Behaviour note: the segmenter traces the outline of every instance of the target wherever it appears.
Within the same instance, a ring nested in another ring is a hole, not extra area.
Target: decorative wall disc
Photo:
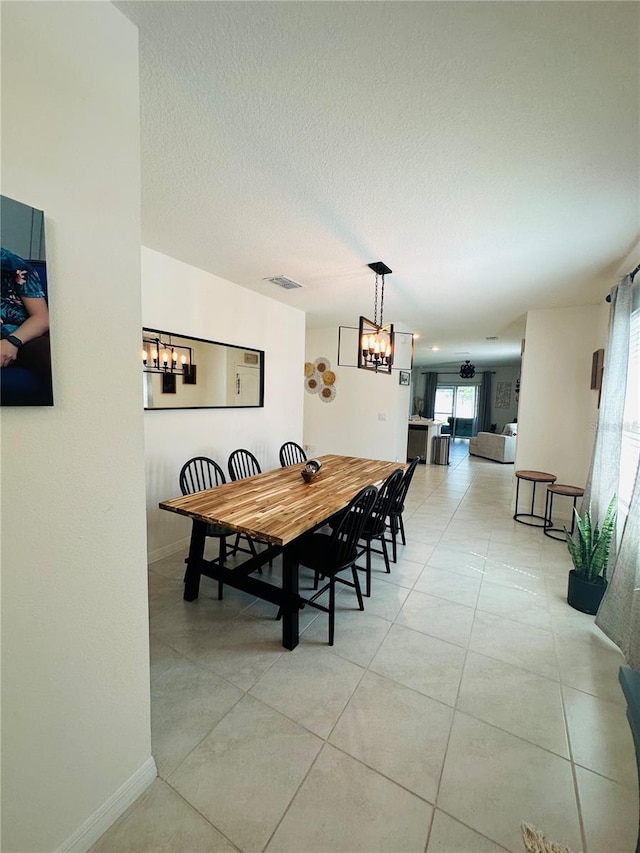
[[[334,400],[336,396],[336,391],[335,386],[331,385],[325,385],[320,388],[319,395],[320,399],[324,402],[328,403]]]
[[[335,385],[337,378],[335,372],[330,369],[330,360],[324,357],[320,357],[313,362],[305,362],[305,389],[309,394],[317,393],[323,402],[330,402],[334,400],[336,396],[336,389]]]

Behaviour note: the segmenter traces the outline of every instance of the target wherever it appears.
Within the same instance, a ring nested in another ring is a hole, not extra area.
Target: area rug
[[[568,847],[551,841],[544,836],[544,834],[531,825],[523,822],[521,826],[522,835],[524,843],[524,850],[528,853],[574,853]]]

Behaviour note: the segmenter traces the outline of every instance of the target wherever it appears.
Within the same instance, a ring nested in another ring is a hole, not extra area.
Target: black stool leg
[[[518,509],[519,495],[519,491],[520,479],[518,476],[517,481],[516,495],[515,512],[513,517],[516,521],[517,519]]]

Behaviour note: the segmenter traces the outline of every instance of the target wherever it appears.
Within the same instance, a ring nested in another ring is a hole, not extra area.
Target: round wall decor
[[[305,362],[305,390],[311,394],[317,393],[323,402],[330,402],[334,400],[336,396],[336,389],[335,385],[337,378],[336,374],[331,368],[330,362],[326,357],[321,357],[312,362]]]
[[[320,388],[319,395],[321,400],[326,403],[332,402],[335,398],[336,394],[335,386],[331,385],[325,385]]]

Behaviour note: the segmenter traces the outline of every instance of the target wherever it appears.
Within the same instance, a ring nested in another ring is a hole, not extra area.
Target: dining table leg
[[[187,562],[187,567],[185,577],[183,599],[186,601],[192,601],[198,598],[201,573],[201,566],[204,554],[207,524],[193,519],[189,551]]]
[[[282,589],[283,593],[282,614],[282,643],[285,648],[292,650],[298,645],[299,637],[299,608],[298,563],[286,547],[283,552],[283,568]]]

